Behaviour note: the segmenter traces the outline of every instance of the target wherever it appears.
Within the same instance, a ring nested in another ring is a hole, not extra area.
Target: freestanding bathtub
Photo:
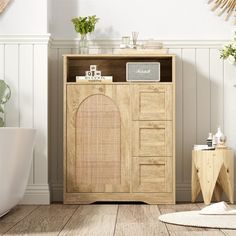
[[[36,132],[36,129],[24,128],[0,128],[0,217],[5,214],[21,200],[24,194],[28,180],[32,159],[33,149]]]

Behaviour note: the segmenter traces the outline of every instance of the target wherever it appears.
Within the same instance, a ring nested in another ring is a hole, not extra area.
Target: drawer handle
[[[153,90],[155,92],[161,93],[165,92],[165,89],[156,87],[155,86],[151,86],[150,85],[149,90]]]
[[[164,129],[165,127],[165,125],[160,125],[149,123],[149,126],[152,126],[153,128],[160,129]]]

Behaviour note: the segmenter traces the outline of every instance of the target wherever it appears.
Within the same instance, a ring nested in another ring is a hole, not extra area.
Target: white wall
[[[47,0],[11,0],[5,11],[0,15],[0,34],[16,34],[14,35],[21,34],[43,34],[47,33]]]
[[[74,38],[76,35],[70,20],[73,16],[84,16],[96,14],[100,19],[94,37],[104,39],[119,39],[123,35],[129,34],[133,31],[139,31],[141,39],[147,39],[151,38],[158,39],[204,39],[226,39],[231,37],[232,32],[233,19],[226,23],[223,19],[216,16],[215,13],[210,11],[210,7],[206,0],[157,0],[84,0],[53,0],[53,16],[52,23],[53,27],[51,32],[54,38]]]

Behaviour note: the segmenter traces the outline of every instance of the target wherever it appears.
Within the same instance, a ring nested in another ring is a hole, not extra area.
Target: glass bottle
[[[81,34],[81,38],[79,44],[79,53],[82,54],[89,54],[89,47],[87,38],[87,34]]]

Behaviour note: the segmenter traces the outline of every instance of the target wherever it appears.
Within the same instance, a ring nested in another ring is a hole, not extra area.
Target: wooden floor
[[[34,206],[30,205],[24,206],[18,206],[7,215],[0,219],[0,235],[55,235],[98,236],[108,236],[112,235],[119,236],[163,236],[167,235],[180,236],[190,235],[193,236],[220,236],[225,235],[232,236],[236,236],[236,230],[222,230],[201,228],[177,226],[162,223],[157,220],[160,214],[179,211],[194,210],[200,209],[203,205],[201,204],[188,204],[166,205],[125,204],[106,204],[84,205],[68,205],[54,204],[49,206]]]

